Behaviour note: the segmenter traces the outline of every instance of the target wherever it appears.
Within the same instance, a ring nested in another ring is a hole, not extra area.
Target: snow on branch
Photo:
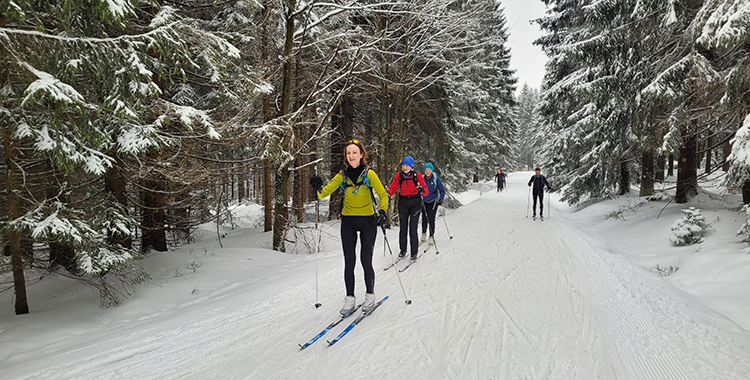
[[[696,17],[697,23],[697,28],[700,35],[695,42],[709,46],[729,45],[744,39],[750,38],[750,0],[709,0],[701,9],[699,13]]]
[[[85,104],[83,96],[71,86],[64,83],[59,80],[52,75],[43,71],[36,69],[27,63],[22,61],[23,66],[34,74],[38,79],[31,83],[24,92],[25,96],[21,104],[22,107],[29,101],[37,97],[43,97],[45,94],[55,101],[65,103],[66,105],[75,104]]]

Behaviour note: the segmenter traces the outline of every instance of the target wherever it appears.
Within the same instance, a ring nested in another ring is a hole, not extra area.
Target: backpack
[[[403,171],[399,171],[399,186],[400,188],[402,184],[405,180],[406,182],[406,177],[404,175]],[[417,187],[418,189],[419,185],[416,171],[411,177],[416,188]]]
[[[340,187],[343,193],[339,214],[339,218],[341,217],[341,213],[343,209],[345,197],[347,187],[355,187],[354,194],[358,191],[360,186],[364,184],[369,190],[370,188],[371,199],[374,211],[377,213],[377,204],[375,200],[371,185],[369,181],[368,174],[370,166],[366,164],[363,170],[359,177],[360,181],[356,183],[349,183],[348,178],[344,170],[340,170],[339,173],[343,179],[342,183]]]

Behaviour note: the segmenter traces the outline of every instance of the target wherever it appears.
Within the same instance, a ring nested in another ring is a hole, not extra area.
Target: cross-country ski
[[[303,344],[299,344],[300,349],[304,349],[308,347],[314,343],[327,333],[333,328],[342,322],[347,318],[355,313],[361,308],[362,304],[358,304],[352,312],[345,315],[340,315],[337,320],[328,325],[328,326],[315,336],[309,341]]]

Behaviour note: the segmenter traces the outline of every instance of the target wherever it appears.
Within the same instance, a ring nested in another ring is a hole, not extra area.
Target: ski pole
[[[412,302],[407,296],[402,282],[400,278],[400,275],[398,270],[396,270],[396,274],[402,290],[402,291],[404,295],[406,305],[410,305]],[[395,260],[394,262],[392,251],[387,238],[385,226],[382,226],[381,228],[383,232],[384,236],[385,245],[386,245],[391,256],[392,262],[395,266]]]
[[[530,217],[529,216],[530,199],[531,195],[531,186],[529,186],[529,190],[527,200],[527,213],[526,218]]]
[[[318,228],[319,216],[319,203],[317,193],[317,191],[313,190],[316,192],[315,197],[315,213],[316,211],[315,220],[315,228],[318,233],[316,239],[315,261],[316,293],[316,298],[315,309],[319,308],[321,305],[319,301],[318,268],[318,259],[319,245],[321,237],[321,233]]]
[[[446,218],[445,211],[443,211],[443,218],[446,228],[446,230],[449,236],[449,239],[453,240],[453,236],[450,233],[447,222]]]

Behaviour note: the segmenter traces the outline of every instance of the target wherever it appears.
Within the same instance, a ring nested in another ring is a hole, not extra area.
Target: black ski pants
[[[543,202],[544,195],[544,191],[545,190],[542,189],[538,190],[533,190],[532,194],[533,200],[533,205],[532,209],[533,215],[536,215],[537,199],[539,200],[539,211],[540,209],[539,215],[543,217],[543,208],[544,200]]]
[[[367,293],[374,294],[375,273],[372,263],[373,254],[375,242],[377,235],[376,216],[341,216],[341,238],[344,256],[344,277],[347,295],[354,296],[355,286],[355,279],[354,270],[356,266],[356,246],[358,238],[357,232],[361,241],[360,259],[364,272],[364,276]]]
[[[435,223],[437,210],[437,206],[435,202],[423,203],[422,218],[422,233],[426,233],[429,225],[430,236],[434,236],[435,230]]]
[[[497,187],[498,191],[499,191],[503,190],[504,186],[504,181],[502,180],[498,180],[497,183]]]
[[[419,245],[417,229],[422,206],[422,200],[419,194],[412,196],[400,196],[398,207],[399,213],[400,227],[399,240],[400,252],[407,252],[407,235],[410,240],[410,252],[413,256],[417,254]]]

